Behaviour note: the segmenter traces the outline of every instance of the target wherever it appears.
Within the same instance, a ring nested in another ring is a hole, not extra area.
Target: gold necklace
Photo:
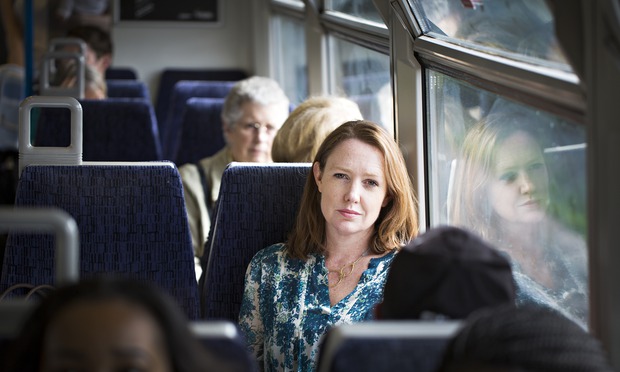
[[[371,248],[367,248],[356,260],[348,264],[343,265],[340,269],[336,270],[328,270],[328,274],[333,272],[338,274],[338,282],[332,285],[328,285],[329,288],[333,288],[337,286],[349,275],[354,271],[356,265],[363,257],[367,255]],[[351,270],[344,270],[348,268],[349,266]]]

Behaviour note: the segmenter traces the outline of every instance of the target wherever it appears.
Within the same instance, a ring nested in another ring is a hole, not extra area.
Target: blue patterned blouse
[[[382,300],[383,290],[389,267],[395,256],[395,251],[378,258],[371,259],[368,266],[354,290],[333,307],[330,306],[328,282],[328,272],[323,255],[314,254],[307,260],[293,259],[286,255],[283,244],[276,244],[259,251],[252,260],[246,273],[245,286],[239,321],[241,329],[245,333],[250,351],[255,355],[262,370],[269,371],[315,371],[320,337],[331,327],[338,324],[351,323],[372,319],[374,305]]]

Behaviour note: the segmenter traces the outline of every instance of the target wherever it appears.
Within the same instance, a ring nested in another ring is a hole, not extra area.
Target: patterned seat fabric
[[[144,98],[150,101],[150,95],[147,87],[145,83],[141,81],[137,80],[121,79],[114,79],[110,80],[106,80],[108,97],[113,98]]]
[[[80,100],[83,111],[83,161],[154,161],[162,159],[162,154],[157,124],[152,106],[146,99],[114,98],[103,100]],[[43,108],[40,115],[34,145],[42,146],[64,147],[70,143],[70,110]]]
[[[232,87],[236,82],[232,81],[180,81],[175,84],[171,94],[167,116],[164,121],[160,122],[163,153],[165,158],[169,160],[174,160],[178,148],[181,131],[181,124],[186,106],[188,100],[193,97],[210,98],[225,98]]]
[[[246,72],[236,69],[220,69],[216,70],[210,69],[187,69],[169,68],[162,71],[157,93],[156,112],[157,119],[161,123],[167,119],[172,91],[176,83],[183,80],[194,81],[236,81],[244,79],[248,76]]]
[[[174,161],[179,166],[188,163],[192,163],[198,161],[203,158],[213,155],[225,146],[225,142],[222,127],[221,113],[224,101],[223,99],[213,98],[191,98],[186,102],[185,111],[182,116],[180,137]]]
[[[105,73],[105,78],[108,79],[138,80],[138,75],[135,69],[130,67],[109,67]]]
[[[78,224],[81,248],[80,277],[90,277],[98,275],[110,275],[128,277],[154,282],[175,297],[191,319],[197,319],[199,311],[198,293],[194,267],[193,252],[185,208],[182,185],[177,169],[170,163],[159,163],[152,165],[139,165],[28,166],[24,169],[18,185],[16,206],[57,206],[71,214]],[[0,292],[15,283],[54,284],[54,251],[52,235],[14,234],[8,238],[0,281]]]
[[[222,319],[237,321],[242,298],[246,268],[255,253],[261,249],[278,242],[284,242],[295,221],[305,182],[311,168],[310,163],[277,163],[269,164],[247,163],[232,163],[224,173],[209,239],[205,246],[206,263],[201,280],[201,301],[204,319]]]

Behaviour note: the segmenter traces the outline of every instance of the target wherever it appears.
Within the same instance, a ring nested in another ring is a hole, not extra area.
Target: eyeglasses
[[[241,124],[240,127],[243,131],[248,133],[251,132],[260,132],[261,128],[265,128],[267,134],[272,134],[276,132],[277,128],[274,126],[270,124],[262,124],[257,122],[253,122],[251,123]]]

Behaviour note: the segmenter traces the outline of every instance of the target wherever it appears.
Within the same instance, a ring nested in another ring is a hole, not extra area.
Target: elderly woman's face
[[[542,151],[536,140],[523,131],[518,131],[505,139],[498,147],[495,154],[496,159],[488,188],[491,205],[494,211],[504,219],[511,222],[530,223],[539,221],[544,217],[548,202],[548,173]]]
[[[110,301],[85,301],[77,302],[60,311],[48,326],[44,337],[40,371],[138,371],[165,372],[172,371],[163,335],[156,321],[142,308],[122,300],[112,300]]]
[[[288,115],[288,105],[284,103],[276,103],[267,105],[263,105],[252,102],[247,102],[242,105],[243,114],[238,122],[230,126],[224,126],[224,134],[235,161],[244,162],[271,162],[271,151],[272,145],[275,135],[286,119]]]

